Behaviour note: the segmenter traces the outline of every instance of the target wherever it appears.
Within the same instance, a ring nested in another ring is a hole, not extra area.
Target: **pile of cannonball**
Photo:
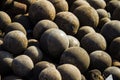
[[[120,80],[120,0],[1,0],[0,3],[0,80],[105,80],[111,75],[114,80]]]

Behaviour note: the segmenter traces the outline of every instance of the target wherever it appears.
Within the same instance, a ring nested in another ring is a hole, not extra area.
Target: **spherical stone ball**
[[[96,10],[92,7],[85,5],[81,6],[80,6],[76,8],[73,12],[77,17],[79,19],[81,26],[90,26],[94,28],[96,28],[99,22],[99,16]]]
[[[85,49],[84,49],[80,47],[71,47],[67,49],[62,53],[60,60],[60,63],[63,64],[68,64],[66,63],[71,64],[72,64],[76,66],[81,72],[81,73],[85,72],[88,68],[90,63],[90,58],[88,54]]]
[[[48,67],[56,68],[54,64],[47,61],[41,61],[37,63],[36,63],[32,71],[33,73],[34,79],[38,80],[38,77],[41,71]]]
[[[32,60],[34,64],[42,60],[43,56],[43,54],[41,50],[39,50],[41,49],[35,46],[29,46],[24,52],[25,55],[29,56]]]
[[[5,12],[4,11],[0,11],[0,29],[3,30],[6,26],[7,24],[11,23],[11,19],[9,15]]]
[[[96,10],[99,16],[99,20],[103,19],[101,18],[109,17],[108,12],[104,9],[98,9]]]
[[[89,33],[85,35],[81,40],[81,47],[82,47],[89,53],[90,53],[96,50],[106,50],[107,45],[106,42],[105,38],[99,33]]]
[[[22,31],[26,36],[27,34],[27,33],[25,29],[22,24],[21,24],[17,22],[13,22],[11,23],[10,23],[6,26],[5,31],[6,34],[11,31],[16,30]]]
[[[80,23],[77,17],[71,12],[64,12],[66,11],[57,13],[54,21],[58,26],[59,28],[63,30],[66,34],[71,35],[72,35],[76,34],[80,25]]]
[[[111,20],[113,21],[110,21],[103,25],[103,26],[100,33],[103,35],[109,45],[111,44],[109,43],[111,43],[114,38],[115,40],[115,38],[120,36],[120,21],[116,20]]]
[[[11,71],[11,67],[13,59],[13,55],[10,53],[6,51],[1,50],[0,53],[0,74],[4,75],[7,74],[11,73],[12,69]]]
[[[19,54],[25,50],[27,48],[28,42],[26,35],[22,32],[17,30],[13,30],[15,31],[11,31],[6,34],[3,41],[4,41],[3,45],[5,50],[7,50],[14,54]]]
[[[78,39],[73,36],[69,35],[68,34],[69,43],[69,47],[76,47],[74,46],[79,47],[80,45],[80,43]]]
[[[40,39],[41,35],[47,30],[53,28],[58,28],[57,24],[50,20],[46,20],[48,19],[44,20],[40,20],[35,26],[33,30],[33,34],[34,38],[39,39]]]
[[[120,58],[120,37],[118,37],[114,39],[111,43],[109,47],[109,53],[112,57],[113,58],[118,59],[116,60],[120,60],[119,56]]]
[[[100,71],[104,71],[106,68],[111,66],[112,64],[112,59],[110,55],[104,51],[100,50],[95,50],[97,51],[92,51],[94,52],[90,53],[90,62],[91,60],[90,67],[93,69],[99,69]]]
[[[90,4],[85,0],[75,0],[70,8],[71,13],[72,12],[78,7],[84,5],[90,6]]]
[[[81,73],[79,69],[75,66],[71,64],[62,64],[64,65],[59,65],[57,68],[60,73],[62,77],[62,80],[81,80]]]
[[[69,7],[67,1],[65,0],[57,0],[59,1],[55,0],[49,0],[54,6],[56,10],[56,13],[64,11],[68,11]]]
[[[49,80],[62,80],[62,79],[60,72],[56,69],[51,67],[47,67],[49,68],[46,68],[43,70],[42,71],[39,75],[39,80],[46,80],[44,79]]]
[[[44,32],[40,39],[40,44],[42,45],[40,45],[42,50],[46,53],[49,53],[47,54],[51,55],[51,57],[55,58],[60,57],[61,53],[66,49],[69,47],[69,41],[67,35],[65,34],[66,33],[59,29],[48,29],[48,30]]]
[[[106,6],[106,2],[103,0],[87,0],[87,1],[90,5],[96,9],[104,9]]]
[[[45,19],[54,20],[56,13],[55,9],[53,5],[50,1],[46,0],[39,0],[35,2],[30,6],[28,13],[29,13],[29,16],[32,22],[36,24],[39,20]]]
[[[22,77],[26,76],[30,73],[34,66],[33,62],[30,57],[29,57],[26,55],[20,55],[16,57],[13,59],[12,65],[12,69],[15,74]]]
[[[93,32],[94,34],[95,30],[90,26],[83,26],[81,27],[80,27],[78,31],[75,35],[76,39],[77,38],[80,42],[82,38],[87,34]]]

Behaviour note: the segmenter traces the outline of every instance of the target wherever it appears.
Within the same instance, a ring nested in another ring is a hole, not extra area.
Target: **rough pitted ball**
[[[71,64],[62,64],[64,65],[59,65],[57,68],[60,73],[62,77],[62,80],[81,80],[81,73],[79,69],[75,66]]]
[[[106,6],[106,2],[103,0],[87,0],[87,1],[90,5],[96,9],[104,9]]]
[[[36,63],[33,69],[33,74],[35,79],[38,80],[38,77],[41,71],[48,67],[56,68],[55,65],[47,61],[41,61],[37,63]]]
[[[78,7],[84,5],[90,6],[90,5],[87,1],[83,0],[75,0],[70,8],[70,12],[71,10],[72,12]]]
[[[77,7],[73,12],[78,18],[80,22],[81,26],[90,26],[94,28],[96,28],[99,22],[99,17],[97,11],[92,7],[86,5],[82,5],[84,6]]]
[[[22,31],[25,35],[27,35],[26,31],[22,24],[21,24],[17,22],[14,22],[10,23],[6,26],[5,31],[6,34],[11,31],[16,30]]]
[[[120,21],[116,20],[111,20],[113,21],[110,21],[105,24],[104,25],[102,28],[100,33],[103,35],[109,45],[114,38],[115,40],[115,38],[120,36]]]
[[[56,13],[55,9],[53,5],[50,1],[44,0],[39,0],[35,2],[30,6],[28,13],[29,13],[29,16],[33,23],[34,21],[35,25],[39,20],[45,19],[54,20]]]
[[[75,65],[81,72],[81,73],[85,72],[88,68],[90,63],[90,59],[88,54],[83,48],[79,47],[71,47],[67,49],[62,53],[60,61],[61,64],[66,64],[66,63]]]
[[[106,68],[111,66],[112,64],[112,60],[109,54],[101,50],[95,50],[97,51],[92,51],[94,52],[90,53],[90,60],[91,62],[90,67],[93,69],[99,69],[100,71],[104,71]]]
[[[58,28],[57,24],[52,21],[48,20],[40,20],[35,26],[33,30],[33,34],[34,38],[39,39],[40,39],[41,35],[47,30],[53,28]]]
[[[69,9],[68,4],[66,0],[49,0],[54,6],[56,10],[56,13],[64,11],[68,11],[68,7]]]
[[[108,12],[104,9],[98,9],[96,10],[99,16],[99,20],[106,17],[109,17]]]
[[[105,23],[109,22],[110,20],[111,22],[110,18],[106,17],[104,18],[103,18],[100,20],[97,28],[99,32],[100,32]]]
[[[92,32],[96,32],[95,31],[91,26],[82,26],[82,28],[81,26],[75,36],[80,42],[82,38],[87,34]]]
[[[6,74],[11,72],[12,70],[11,71],[11,66],[13,59],[13,55],[10,53],[6,51],[0,51],[0,74]]]
[[[35,46],[29,46],[24,52],[25,55],[29,56],[32,60],[34,64],[42,60],[43,56],[43,54],[41,50],[37,47]]]
[[[49,67],[43,70],[42,71],[39,75],[39,80],[62,80],[62,78],[60,72],[55,68]]]
[[[40,45],[42,49],[45,53],[47,53],[53,57],[55,58],[60,57],[61,53],[66,49],[67,49],[69,45],[69,41],[67,35],[65,34],[66,33],[59,29],[48,29],[48,30],[44,32],[40,39],[40,44],[42,45]]]
[[[16,57],[13,59],[12,65],[12,69],[15,74],[22,77],[27,76],[31,71],[34,67],[33,60],[32,62],[31,58],[26,55],[20,55]]]
[[[27,47],[28,43],[28,41],[24,33],[20,31],[16,30],[12,31],[11,31],[6,34],[3,41],[4,41],[3,45],[5,50],[7,50],[14,54],[19,54],[24,51]]]
[[[106,68],[103,73],[104,77],[106,78],[110,75],[112,75],[113,79],[114,80],[120,80],[120,68],[113,66]]]
[[[66,34],[72,35],[76,34],[78,29],[80,25],[80,23],[77,17],[71,12],[61,12],[57,13],[54,21],[58,26],[59,28],[63,30]]]
[[[3,30],[6,26],[7,24],[11,23],[11,19],[8,14],[2,11],[0,11],[0,29]]]
[[[109,47],[109,52],[113,59],[114,58],[118,60],[120,60],[120,37],[118,37],[114,39],[111,43]]]
[[[85,35],[81,40],[81,46],[89,53],[90,53],[96,50],[106,50],[107,45],[106,42],[105,38],[99,33],[89,33]]]
[[[69,47],[76,47],[74,46],[79,47],[80,45],[80,43],[78,39],[73,36],[69,35],[68,34],[69,43]]]

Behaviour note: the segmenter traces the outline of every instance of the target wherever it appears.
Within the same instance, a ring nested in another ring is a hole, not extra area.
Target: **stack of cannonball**
[[[1,0],[0,3],[0,80],[104,80],[111,75],[112,75],[113,80],[120,80],[120,14],[120,0]]]

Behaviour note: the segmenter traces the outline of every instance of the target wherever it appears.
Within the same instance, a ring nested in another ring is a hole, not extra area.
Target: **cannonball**
[[[82,47],[89,53],[90,53],[96,50],[106,50],[107,45],[106,42],[105,38],[99,33],[89,33],[85,35],[81,40],[81,47]]]
[[[15,74],[19,76],[24,77],[28,75],[34,67],[33,60],[32,62],[31,58],[26,55],[20,55],[16,57],[15,57],[12,62],[12,69]]]
[[[108,12],[104,9],[98,9],[96,10],[99,16],[99,20],[106,17],[109,17]]]
[[[75,0],[70,8],[70,12],[71,10],[72,12],[78,7],[84,5],[90,6],[90,5],[87,1],[83,0]]]
[[[80,25],[78,18],[71,12],[64,12],[66,11],[57,13],[54,21],[58,26],[59,28],[63,30],[66,34],[71,35],[72,35],[76,34],[78,29]]]
[[[73,36],[69,35],[68,34],[69,43],[69,47],[76,47],[74,46],[79,47],[80,45],[80,43],[78,39]]]
[[[81,72],[81,73],[85,72],[88,68],[90,63],[90,59],[88,53],[86,52],[87,51],[80,47],[71,47],[67,49],[62,53],[60,61],[60,64],[68,64],[66,63],[71,64],[72,64],[76,66]]]
[[[79,19],[81,26],[90,26],[94,28],[96,28],[99,22],[99,16],[96,10],[92,7],[85,5],[81,6],[80,6],[76,8],[73,12],[77,17]]]
[[[114,58],[118,60],[120,60],[119,58],[120,56],[120,37],[118,37],[114,39],[111,43],[109,47],[109,52],[113,59]]]
[[[93,33],[96,31],[90,26],[83,26],[81,27],[80,27],[78,31],[75,35],[76,39],[77,38],[80,42],[81,40],[86,34],[94,32]]]
[[[113,21],[110,21],[105,24],[104,25],[102,28],[100,33],[103,35],[109,45],[111,43],[113,39],[120,36],[120,21],[116,20],[111,20]]]
[[[106,2],[103,0],[87,0],[87,1],[90,5],[96,9],[104,9],[106,6]]]
[[[29,15],[30,18],[32,22],[36,24],[38,21],[45,19],[54,20],[56,13],[55,9],[53,5],[50,1],[46,0],[39,0],[35,2],[34,2],[30,7],[28,11]]]
[[[46,68],[43,70],[42,71],[39,75],[39,80],[46,80],[44,79],[51,80],[62,80],[62,78],[60,72],[56,69],[51,67],[47,67],[49,68]]]
[[[39,40],[42,34],[47,30],[53,28],[58,28],[57,24],[50,20],[40,20],[35,26],[33,30],[33,37]]]
[[[28,43],[27,39],[24,33],[20,31],[16,30],[12,31],[11,31],[6,34],[3,41],[4,41],[3,45],[5,50],[7,50],[14,54],[19,54],[24,51],[27,47]]]
[[[7,13],[2,11],[0,11],[0,29],[3,30],[6,26],[7,24],[11,23],[11,19]]]
[[[105,17],[101,19],[100,19],[99,23],[97,27],[97,32],[100,32],[105,23],[112,21],[109,19],[111,18]]]
[[[16,30],[22,31],[26,36],[27,34],[27,33],[25,29],[22,24],[21,24],[17,22],[13,22],[11,23],[10,23],[6,26],[5,31],[6,34],[11,31]]]
[[[62,64],[64,65],[59,65],[57,68],[60,73],[62,77],[62,80],[81,80],[81,73],[77,67],[71,64]]]
[[[106,68],[111,66],[112,65],[112,61],[111,57],[107,52],[100,50],[95,50],[97,51],[92,51],[94,52],[90,53],[90,59],[91,63],[90,61],[90,67],[93,69],[99,69],[100,71],[104,71]]]
[[[60,56],[64,50],[68,48],[69,46],[69,41],[67,35],[65,34],[66,33],[59,29],[48,29],[48,30],[44,32],[40,39],[40,44],[42,45],[40,45],[42,50],[46,53],[50,55],[51,57],[56,58],[60,57]]]
[[[48,67],[56,68],[55,67],[55,65],[54,64],[47,61],[41,61],[37,63],[36,63],[33,69],[33,74],[35,79],[38,80],[38,77],[41,71]]]
[[[69,7],[67,1],[65,0],[49,0],[54,6],[56,10],[56,13],[64,11],[68,11]]]
[[[6,51],[2,51],[4,50],[0,51],[0,74],[4,75],[10,73],[11,73],[12,69],[11,71],[11,67],[13,59],[13,55],[10,53]]]
[[[42,60],[43,54],[42,52],[38,47],[34,46],[29,46],[24,52],[25,55],[29,56],[32,60],[34,64]]]

